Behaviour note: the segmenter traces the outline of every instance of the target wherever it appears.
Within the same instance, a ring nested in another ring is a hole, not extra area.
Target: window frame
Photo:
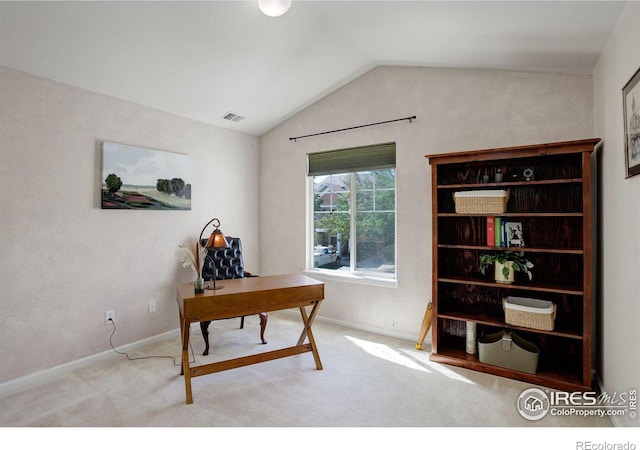
[[[306,175],[306,203],[307,207],[306,222],[306,273],[322,279],[344,281],[348,282],[386,287],[397,287],[398,283],[397,244],[398,240],[397,231],[397,169],[394,165],[394,202],[393,206],[394,220],[394,273],[389,273],[356,268],[357,237],[356,230],[356,198],[357,194],[356,173],[369,171],[373,172],[385,169],[357,169],[341,172],[350,175],[350,207],[349,211],[350,219],[350,260],[349,271],[318,268],[314,267],[315,222],[314,193],[314,178],[319,175]]]

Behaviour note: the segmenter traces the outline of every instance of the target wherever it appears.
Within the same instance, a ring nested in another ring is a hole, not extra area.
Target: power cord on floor
[[[128,360],[136,360],[156,358],[162,358],[173,359],[173,366],[181,366],[181,363],[176,362],[176,357],[172,356],[164,355],[153,355],[138,357],[130,357],[128,353],[119,351],[115,349],[112,342],[112,338],[116,331],[116,326],[115,322],[112,318],[108,318],[114,328],[109,338],[110,343],[112,350],[116,353],[121,355],[125,355]],[[193,359],[189,363],[195,363],[195,356],[190,342],[189,345]]]

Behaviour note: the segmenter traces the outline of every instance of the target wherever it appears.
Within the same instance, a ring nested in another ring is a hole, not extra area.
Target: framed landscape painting
[[[626,178],[636,175],[640,173],[640,68],[623,88],[623,98],[625,150]]]
[[[102,141],[102,160],[101,183],[102,209],[136,209],[159,210],[191,210],[191,158],[187,155],[105,141]]]

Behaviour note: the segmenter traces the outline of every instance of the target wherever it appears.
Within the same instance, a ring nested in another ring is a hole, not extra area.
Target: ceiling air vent
[[[239,122],[245,119],[244,117],[240,116],[230,112],[229,112],[222,116],[223,119],[228,120],[234,122]]]

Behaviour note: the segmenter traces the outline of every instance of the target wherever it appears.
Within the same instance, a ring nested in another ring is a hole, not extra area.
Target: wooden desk
[[[303,275],[294,274],[274,276],[258,277],[224,280],[224,288],[217,290],[207,290],[202,294],[194,294],[194,287],[192,283],[180,284],[177,289],[177,302],[179,307],[182,347],[182,369],[180,373],[184,375],[187,405],[193,403],[191,384],[191,378],[262,362],[312,351],[317,370],[323,370],[311,328],[321,302],[324,298],[324,283]],[[304,326],[297,344],[294,346],[199,366],[189,367],[189,357],[188,353],[191,323],[204,321],[230,318],[286,309],[299,308]],[[307,313],[307,306],[312,306],[311,313]],[[303,342],[308,338],[308,343]]]

